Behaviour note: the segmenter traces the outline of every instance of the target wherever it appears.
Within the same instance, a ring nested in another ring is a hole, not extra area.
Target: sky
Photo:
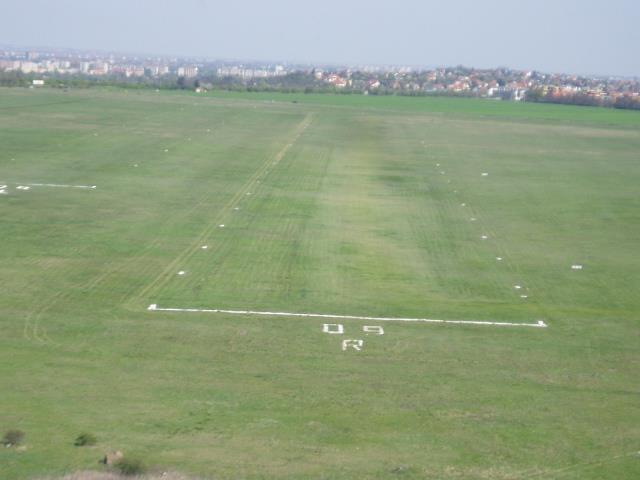
[[[317,64],[443,66],[463,65],[476,68],[503,67],[558,73],[640,76],[640,0],[539,0],[535,1],[503,0],[406,0],[402,1],[318,0],[307,2],[300,0],[171,0],[31,0],[23,2],[0,0],[1,17],[0,44],[22,46],[60,47],[138,53],[196,56],[217,59],[284,61]]]

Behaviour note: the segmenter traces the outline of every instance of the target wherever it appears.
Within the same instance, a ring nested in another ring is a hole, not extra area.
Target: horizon
[[[164,52],[155,55],[262,62],[270,62],[277,58],[292,64],[345,65],[465,66],[478,69],[504,68],[576,75],[636,78],[640,76],[640,61],[634,51],[634,46],[640,44],[640,32],[633,26],[640,16],[640,6],[629,0],[613,0],[606,11],[598,11],[596,2],[570,0],[513,9],[513,2],[498,0],[479,5],[469,0],[462,0],[454,7],[428,2],[417,2],[408,8],[384,11],[360,0],[344,5],[332,0],[313,6],[313,15],[300,12],[291,0],[281,0],[265,5],[257,3],[242,6],[213,4],[207,0],[187,0],[176,6],[167,1],[153,2],[152,9],[147,2],[130,3],[116,0],[108,5],[87,5],[77,0],[64,0],[53,5],[41,0],[35,0],[27,5],[13,4],[5,7],[5,27],[0,35],[0,43],[10,45],[47,45],[51,48],[117,52]],[[546,4],[553,5],[553,10],[544,9]],[[71,28],[50,28],[59,25]]]
[[[19,50],[26,52],[33,51],[38,52],[47,51],[51,52],[56,51],[108,55],[122,55],[134,58],[166,58],[206,62],[234,62],[238,64],[280,64],[300,67],[304,66],[308,67],[357,68],[367,67],[384,68],[410,68],[416,71],[456,68],[458,67],[481,71],[490,71],[504,69],[519,72],[536,72],[549,75],[555,75],[576,76],[586,78],[608,78],[634,80],[640,79],[640,75],[619,75],[607,73],[597,73],[566,71],[552,71],[529,68],[518,68],[508,65],[480,66],[463,64],[428,65],[400,63],[381,63],[365,62],[348,64],[337,62],[306,62],[288,59],[261,59],[222,57],[208,57],[184,53],[180,54],[171,54],[155,52],[146,52],[118,50],[97,48],[91,49],[84,49],[80,47],[68,46],[24,45],[0,43],[0,49]]]

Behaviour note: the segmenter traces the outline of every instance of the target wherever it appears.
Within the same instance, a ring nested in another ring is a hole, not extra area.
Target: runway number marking
[[[358,351],[362,351],[364,344],[364,340],[360,339],[346,339],[342,341],[342,352],[351,349]],[[345,331],[343,324],[329,324],[325,323],[322,327],[322,332],[327,334],[336,335],[343,335]],[[362,330],[365,334],[384,335],[384,329],[380,326],[363,326]]]
[[[332,334],[342,334],[344,333],[344,329],[343,325],[339,324],[323,324],[323,330],[321,330],[325,333]]]
[[[347,340],[343,340],[342,345],[342,350],[345,351],[349,348],[352,348],[357,351],[361,351],[364,343],[364,341],[359,339],[351,339]]]
[[[363,329],[364,332],[378,335],[384,335],[384,331],[383,327],[379,326],[364,326]]]

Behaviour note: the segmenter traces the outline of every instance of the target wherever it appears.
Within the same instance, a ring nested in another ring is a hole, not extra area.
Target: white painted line
[[[544,321],[540,320],[535,323],[521,323],[466,320],[446,320],[422,318],[413,318],[375,317],[361,316],[307,313],[275,312],[256,311],[246,310],[208,309],[186,308],[161,308],[154,304],[150,304],[147,310],[152,311],[178,312],[201,313],[217,313],[247,315],[273,316],[294,317],[321,318],[356,320],[391,321],[404,322],[412,322],[450,324],[484,325],[493,326],[522,327],[546,328],[547,326]]]
[[[185,275],[186,272],[184,271],[180,271],[179,270],[178,275],[182,276]]]
[[[68,188],[91,189],[95,189],[98,187],[94,185],[91,186],[83,185],[56,184],[44,183],[27,183],[5,182],[10,183],[15,185],[26,186],[45,187]]]
[[[582,270],[583,268],[583,266],[581,265],[575,264],[577,265],[573,265],[570,267],[574,270]]]

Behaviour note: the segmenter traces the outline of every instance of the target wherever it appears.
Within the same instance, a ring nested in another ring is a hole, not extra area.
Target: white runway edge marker
[[[216,313],[246,315],[275,316],[290,317],[324,318],[354,320],[363,320],[401,322],[428,323],[447,324],[479,325],[509,327],[521,327],[546,328],[549,326],[543,321],[538,319],[537,323],[521,323],[466,320],[447,320],[420,318],[369,317],[365,316],[340,315],[326,314],[301,313],[279,312],[273,312],[242,310],[208,309],[184,308],[161,308],[156,304],[152,304],[146,309],[149,311],[179,312],[198,313]]]

